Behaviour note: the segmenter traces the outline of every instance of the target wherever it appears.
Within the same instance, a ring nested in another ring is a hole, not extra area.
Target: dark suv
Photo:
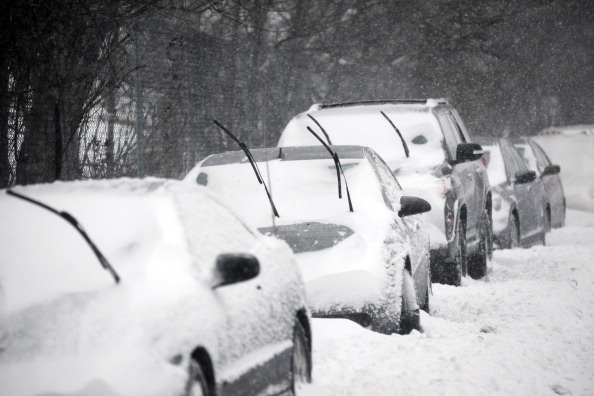
[[[308,131],[308,127],[315,131],[332,145],[361,145],[371,147],[385,160],[407,194],[419,196],[430,202],[432,210],[424,215],[427,221],[431,242],[431,260],[432,282],[460,285],[462,277],[468,274],[475,279],[486,275],[487,261],[492,251],[492,224],[491,191],[483,158],[482,146],[472,142],[457,111],[444,100],[438,99],[422,100],[387,100],[313,105],[307,112],[297,115],[288,123],[279,141],[278,146],[312,145],[316,143],[315,137]]]

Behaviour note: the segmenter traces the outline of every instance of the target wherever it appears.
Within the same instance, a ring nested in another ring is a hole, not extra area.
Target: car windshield
[[[384,106],[369,106],[326,109],[311,113],[329,135],[333,144],[338,145],[358,144],[372,148],[383,158],[393,171],[405,173],[426,169],[433,170],[445,160],[445,156],[442,146],[443,137],[437,120],[430,112],[411,109],[402,109],[388,105]],[[307,132],[306,127],[311,126],[315,131],[319,129],[305,114],[291,121],[285,130],[279,144],[284,146],[314,144],[316,139]],[[410,151],[410,157],[406,158],[404,147],[397,133],[380,111],[383,111],[401,133]]]
[[[257,180],[250,164],[244,156],[238,152],[208,157],[193,176],[197,182],[217,192],[220,199],[237,213],[250,225],[256,228],[263,228],[317,222],[323,224],[344,225],[355,230],[363,224],[373,223],[379,212],[389,210],[386,206],[378,179],[374,170],[366,158],[341,158],[343,169],[348,182],[355,212],[350,212],[345,194],[339,199],[335,164],[328,153],[325,159],[314,158],[309,159],[306,151],[296,156],[280,154],[284,157],[279,159],[279,149],[273,150],[253,150],[253,155],[268,186],[280,216],[273,219],[271,209],[264,190]],[[287,149],[281,149],[280,152],[291,152]]]

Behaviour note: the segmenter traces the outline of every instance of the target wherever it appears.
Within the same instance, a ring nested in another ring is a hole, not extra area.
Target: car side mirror
[[[260,273],[260,267],[258,259],[254,256],[249,254],[220,254],[216,260],[215,279],[213,285],[212,284],[213,289],[218,287],[246,281],[255,277]]]
[[[535,180],[536,178],[536,172],[534,171],[530,171],[520,172],[516,172],[516,176],[515,174],[517,184],[522,184],[529,183]]]
[[[427,212],[431,210],[431,205],[425,200],[421,198],[412,196],[402,196],[400,200],[401,207],[398,213],[398,217],[403,217]]]
[[[457,146],[456,151],[456,162],[463,162],[479,160],[483,156],[484,152],[481,145],[476,143],[462,143]]]
[[[541,177],[544,176],[551,175],[555,175],[560,173],[560,166],[558,165],[550,165],[546,167],[545,168],[541,173]]]

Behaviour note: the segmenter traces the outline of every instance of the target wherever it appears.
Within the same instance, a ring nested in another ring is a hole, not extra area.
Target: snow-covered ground
[[[314,382],[302,390],[303,395],[493,395],[594,395],[594,137],[587,135],[555,135],[536,138],[554,162],[561,165],[561,174],[569,207],[566,228],[553,230],[547,237],[547,245],[524,249],[495,251],[487,277],[482,281],[465,280],[460,288],[437,284],[433,288],[431,316],[422,312],[423,333],[417,332],[405,336],[376,334],[346,320],[314,319]]]
[[[396,335],[387,336],[369,331],[348,320],[314,319],[314,382],[302,390],[305,395],[501,395],[551,395],[555,394],[594,395],[594,213],[569,210],[566,228],[552,230],[546,245],[525,249],[496,251],[487,277],[480,281],[466,280],[461,288],[434,284],[431,315],[422,314],[423,331],[404,336]]]

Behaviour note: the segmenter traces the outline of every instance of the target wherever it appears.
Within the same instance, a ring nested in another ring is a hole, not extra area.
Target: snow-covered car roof
[[[442,147],[443,136],[437,119],[432,112],[433,107],[424,103],[402,104],[381,103],[322,108],[316,107],[296,116],[286,125],[277,146],[296,146],[316,144],[316,139],[307,129],[307,125],[323,137],[321,130],[309,116],[313,116],[325,131],[334,145],[364,145],[373,149],[387,162],[391,169],[410,168],[435,168],[445,160],[445,154]],[[410,158],[407,159],[400,137],[394,128],[381,112],[385,114],[401,133],[410,151]]]

